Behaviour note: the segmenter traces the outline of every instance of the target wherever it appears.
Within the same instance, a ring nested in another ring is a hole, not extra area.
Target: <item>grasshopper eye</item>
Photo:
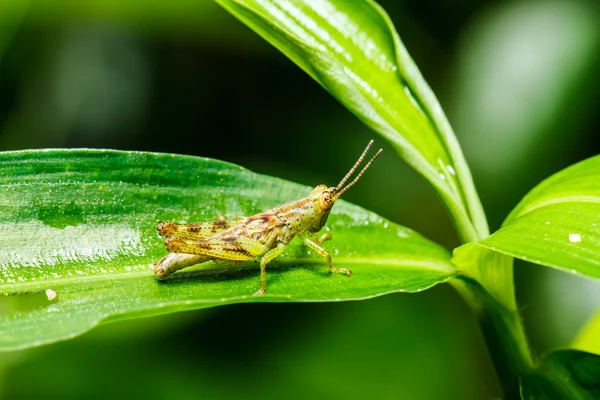
[[[330,208],[333,202],[332,201],[332,196],[330,192],[328,191],[324,191],[321,195],[319,199],[319,204],[322,209],[326,209]]]

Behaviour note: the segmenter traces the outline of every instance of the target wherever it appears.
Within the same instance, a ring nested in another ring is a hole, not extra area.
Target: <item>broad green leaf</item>
[[[572,166],[552,176],[533,189],[510,214],[501,229],[479,243],[493,250],[532,262],[592,278],[600,278],[600,192],[600,156],[595,156]]]
[[[574,350],[553,351],[545,357],[538,368],[534,373],[521,377],[521,396],[522,400],[556,399],[591,400],[600,398],[600,356]]]
[[[259,284],[257,262],[232,265],[207,263],[177,273],[165,282],[157,281],[151,265],[167,253],[156,231],[157,221],[192,222],[214,220],[219,214],[230,217],[253,214],[307,194],[310,188],[254,173],[232,164],[203,158],[149,153],[81,150],[0,152],[0,229],[0,293],[7,297],[0,297],[0,349],[7,350],[42,344],[75,336],[102,322],[243,302],[278,301],[334,301],[363,299],[393,292],[416,292],[447,280],[455,274],[447,251],[408,229],[394,224],[374,214],[342,201],[335,205],[326,227],[334,237],[323,245],[332,255],[335,266],[353,269],[354,276],[330,275],[322,258],[295,239],[281,256],[269,266],[267,294],[260,297],[252,296]],[[58,293],[58,299],[49,301],[44,293],[48,288]]]
[[[487,224],[466,163],[452,130],[437,100],[402,43],[386,13],[375,2],[367,0],[216,0],[226,9],[289,57],[369,127],[388,141],[409,164],[426,178],[444,202],[465,241],[473,241],[488,235]]]

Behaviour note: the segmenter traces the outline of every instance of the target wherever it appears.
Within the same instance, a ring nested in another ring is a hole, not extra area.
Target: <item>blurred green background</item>
[[[111,148],[192,154],[230,161],[257,171],[309,185],[337,182],[373,134],[289,60],[211,1],[3,0],[0,4],[0,150],[58,147]],[[368,301],[325,304],[248,304],[108,324],[74,340],[25,351],[0,354],[0,397],[5,398],[156,398],[324,398],[482,399],[500,396],[493,369],[475,318],[459,296],[446,284],[418,294],[395,294]],[[381,0],[407,47],[448,114],[466,154],[493,231],[524,194],[545,177],[573,163],[600,152],[600,4],[596,1],[407,1]],[[517,294],[532,345],[537,353],[570,343],[586,320],[600,307],[599,284],[533,265],[516,263]],[[379,140],[385,152],[367,178],[347,194],[346,199],[413,229],[451,249],[460,243],[444,210],[424,181],[406,166]]]

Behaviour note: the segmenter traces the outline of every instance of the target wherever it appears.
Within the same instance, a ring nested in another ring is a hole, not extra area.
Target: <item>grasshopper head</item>
[[[373,162],[381,153],[382,149],[378,150],[371,160],[367,163],[354,180],[345,186],[344,185],[362,162],[373,143],[372,139],[355,164],[336,187],[328,187],[322,184],[315,187],[309,196],[312,200],[314,210],[316,219],[312,227],[311,232],[318,232],[325,224],[332,207],[336,200],[348,189],[356,183]]]
[[[312,232],[318,232],[325,224],[331,209],[336,199],[337,188],[333,187],[328,187],[322,184],[315,187],[315,189],[310,193],[309,197],[312,201],[314,212],[314,218],[311,229]]]

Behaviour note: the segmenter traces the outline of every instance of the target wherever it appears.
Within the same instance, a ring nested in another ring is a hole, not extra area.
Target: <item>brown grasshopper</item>
[[[260,289],[254,295],[262,295],[266,289],[266,265],[283,252],[288,243],[296,236],[300,237],[306,245],[327,259],[330,273],[344,273],[351,277],[352,272],[345,268],[333,268],[331,257],[320,245],[324,240],[332,238],[327,232],[318,239],[313,238],[313,234],[321,230],[325,224],[334,203],[343,193],[356,183],[382,151],[378,151],[351,183],[343,187],[346,182],[362,162],[373,143],[371,140],[355,164],[336,187],[328,187],[323,184],[318,185],[309,195],[280,205],[250,217],[241,218],[233,222],[222,220],[193,224],[177,224],[170,222],[159,222],[157,228],[160,235],[165,238],[165,245],[170,253],[157,262],[153,271],[159,278],[164,279],[171,273],[189,266],[210,260],[245,261],[262,256],[260,263],[261,282]]]

